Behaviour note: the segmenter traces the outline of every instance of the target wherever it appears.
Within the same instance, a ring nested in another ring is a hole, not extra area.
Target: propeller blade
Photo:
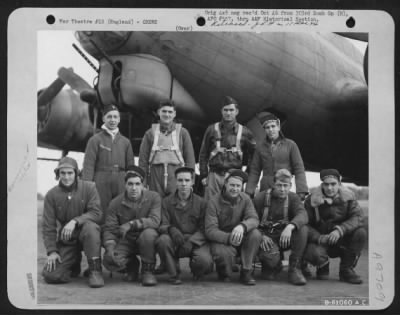
[[[65,83],[62,79],[58,78],[52,82],[48,87],[40,92],[39,91],[38,98],[38,106],[39,108],[45,106],[50,103],[53,98],[59,93],[65,84]]]
[[[98,111],[98,110],[95,106],[93,110],[94,111],[93,114],[94,112],[93,125],[93,134],[96,134],[97,127]]]
[[[80,76],[73,72],[71,68],[69,69],[62,67],[58,70],[58,76],[73,89],[80,93],[85,90],[92,90],[93,88],[83,79]]]

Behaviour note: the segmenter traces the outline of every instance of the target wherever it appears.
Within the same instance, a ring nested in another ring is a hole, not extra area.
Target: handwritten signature
[[[11,183],[8,187],[8,193],[10,193],[14,188],[17,182],[21,181],[24,177],[29,169],[31,165],[30,161],[29,160],[29,146],[27,143],[26,148],[26,150],[23,161],[22,162],[15,177],[11,182]]]

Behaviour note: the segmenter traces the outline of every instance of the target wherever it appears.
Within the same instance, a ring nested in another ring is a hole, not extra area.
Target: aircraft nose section
[[[76,31],[75,36],[82,46],[89,54],[98,59],[103,56],[95,46],[97,46],[101,49],[106,53],[112,55],[114,51],[118,51],[122,46],[124,46],[133,32],[123,31]],[[92,42],[96,43],[94,46]]]

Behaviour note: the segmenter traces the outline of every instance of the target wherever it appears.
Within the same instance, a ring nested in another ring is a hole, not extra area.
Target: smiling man
[[[193,145],[188,131],[179,123],[175,123],[176,111],[175,104],[171,99],[160,102],[157,112],[160,118],[160,122],[151,126],[153,127],[146,131],[141,143],[139,157],[139,165],[146,173],[146,179],[149,189],[157,192],[163,197],[175,192],[176,188],[175,182],[174,173],[177,168],[182,166],[195,167],[195,161]]]
[[[260,221],[259,229],[263,234],[259,252],[259,256],[262,266],[262,278],[268,280],[274,280],[282,268],[281,257],[281,252],[291,249],[291,254],[289,258],[289,266],[288,279],[290,283],[297,285],[302,285],[306,284],[306,280],[301,270],[303,256],[307,243],[307,236],[308,232],[307,228],[308,216],[300,199],[295,193],[290,192],[291,186],[292,175],[287,169],[280,169],[274,173],[274,183],[273,188],[260,192],[254,199],[254,204],[258,214]]]
[[[219,279],[223,281],[230,281],[232,274],[232,267],[234,258],[238,255],[240,255],[242,266],[240,273],[240,281],[246,285],[254,285],[255,281],[252,276],[251,272],[253,261],[260,245],[261,238],[261,234],[257,227],[259,223],[258,217],[251,200],[246,194],[242,192],[243,186],[247,179],[247,174],[240,170],[232,170],[227,173],[224,186],[220,194],[213,196],[208,202],[205,220],[205,230],[207,239],[211,242],[211,253],[214,259]]]
[[[140,255],[142,266],[141,273],[142,275],[141,282],[143,286],[153,286],[157,284],[157,280],[153,274],[156,260],[155,255],[155,242],[158,236],[157,230],[159,226],[161,218],[161,200],[158,193],[150,191],[144,189],[143,183],[145,174],[143,170],[136,166],[131,166],[127,171],[125,178],[125,192],[116,197],[111,201],[103,230],[103,244],[106,250],[104,257],[104,266],[111,271],[116,270],[125,272],[124,281],[134,281],[138,280],[139,262],[136,255]]]
[[[82,180],[94,181],[100,196],[102,209],[104,213],[102,222],[104,223],[108,206],[110,201],[124,191],[124,178],[126,168],[134,164],[134,157],[132,147],[129,139],[120,134],[118,126],[120,122],[120,114],[116,105],[110,105],[105,107],[103,114],[103,120],[102,131],[96,134],[89,139],[85,152],[83,165]]]
[[[42,227],[44,243],[47,253],[47,262],[42,273],[46,282],[52,284],[69,282],[76,264],[80,262],[82,248],[85,253],[89,266],[89,274],[88,283],[90,287],[96,288],[104,286],[101,264],[101,244],[99,223],[102,216],[99,197],[94,183],[78,180],[78,166],[76,161],[69,157],[63,157],[55,170],[56,179],[59,179],[59,184],[51,189],[45,196]]]
[[[329,278],[329,257],[340,257],[339,279],[343,281],[354,284],[362,284],[362,279],[354,270],[361,252],[365,245],[367,237],[367,233],[363,225],[363,213],[352,191],[345,187],[341,183],[341,176],[338,170],[334,169],[325,169],[320,172],[321,186],[312,190],[310,196],[305,200],[305,205],[309,218],[309,230],[308,245],[306,250],[305,257],[308,261],[317,267],[317,279],[324,280]]]
[[[225,96],[222,102],[221,110],[222,120],[208,127],[204,135],[199,155],[200,176],[202,184],[205,186],[205,199],[208,200],[214,195],[219,194],[224,184],[226,172],[231,169],[242,169],[243,164],[250,164],[255,148],[255,141],[253,135],[250,130],[236,121],[239,111],[239,106],[237,101],[229,96]],[[242,161],[245,153],[247,156],[247,161]]]
[[[170,277],[168,281],[172,284],[181,284],[179,264],[179,258],[190,257],[190,266],[194,279],[198,280],[203,276],[213,271],[213,262],[210,251],[210,247],[204,236],[204,217],[207,204],[204,199],[193,193],[194,178],[195,174],[193,169],[186,167],[180,167],[175,172],[177,189],[175,193],[165,198],[162,203],[162,222],[159,230],[161,235],[155,244],[162,260],[166,263],[166,268]]]
[[[287,169],[295,176],[296,192],[303,201],[308,192],[304,164],[297,144],[292,140],[287,138],[282,134],[281,129],[280,120],[274,115],[270,113],[265,113],[258,118],[266,134],[264,141],[258,143],[251,164],[249,175],[249,180],[246,189],[246,193],[253,196],[256,188],[258,184],[261,170],[263,174],[260,185],[260,191],[266,190],[273,187],[273,181],[274,173],[280,169]]]

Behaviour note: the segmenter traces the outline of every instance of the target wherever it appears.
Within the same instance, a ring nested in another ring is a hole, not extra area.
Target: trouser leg
[[[220,193],[224,184],[225,177],[218,174],[214,172],[210,172],[208,175],[207,180],[207,185],[205,188],[205,194],[204,196],[206,200],[208,200],[213,196]]]
[[[292,255],[294,255],[297,257],[302,258],[307,244],[307,240],[308,230],[307,226],[304,225],[299,229],[294,230],[291,237],[291,249]]]
[[[237,253],[236,249],[232,246],[219,243],[211,243],[211,254],[215,263],[218,274],[221,279],[231,277],[232,273],[232,268],[233,260]]]
[[[156,249],[160,256],[161,261],[165,263],[168,274],[172,277],[176,277],[177,275],[176,261],[179,259],[176,255],[175,247],[174,246],[172,240],[169,235],[166,234],[162,234],[156,241],[155,245]]]
[[[100,223],[100,225],[104,224],[107,213],[108,206],[110,202],[112,199],[112,192],[110,183],[110,179],[111,173],[109,172],[104,172],[100,171],[95,174],[94,180],[96,184],[96,188],[98,192],[100,198],[101,206],[103,214],[102,219]]]
[[[51,271],[47,271],[47,263],[43,269],[42,274],[46,282],[51,284],[66,283],[70,281],[71,269],[80,254],[80,249],[79,245],[71,245],[65,246],[61,244],[58,244],[58,249],[60,257],[62,262],[56,262],[56,268]]]
[[[204,275],[211,273],[213,270],[213,260],[211,255],[210,246],[209,244],[202,245],[204,246],[194,248],[192,254],[192,256],[190,262],[190,267],[192,272],[196,279]]]
[[[241,245],[241,256],[242,268],[247,270],[251,270],[254,259],[260,247],[260,243],[262,238],[261,232],[257,229],[253,229],[253,230],[247,233],[244,238]]]
[[[155,264],[156,261],[155,254],[156,253],[155,246],[156,239],[159,237],[158,233],[155,229],[149,228],[144,230],[143,230],[139,236],[136,243],[143,263],[154,264]]]
[[[100,228],[95,222],[89,221],[83,224],[80,231],[78,238],[83,247],[83,250],[88,260],[94,257],[101,257],[101,243]]]

